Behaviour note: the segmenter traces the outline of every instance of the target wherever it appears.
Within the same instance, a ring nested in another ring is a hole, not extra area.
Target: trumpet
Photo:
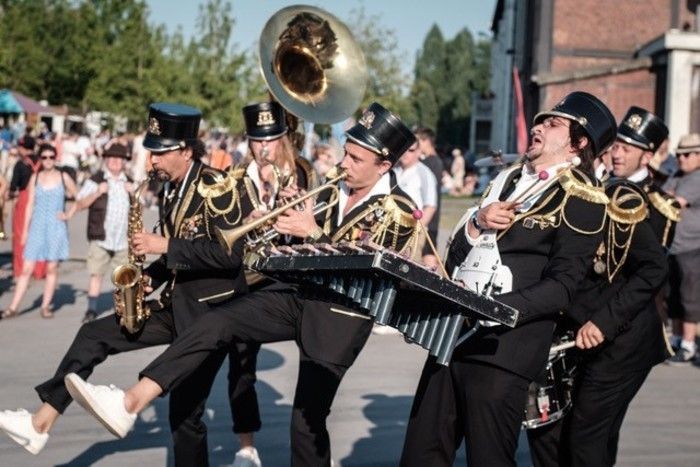
[[[291,208],[295,208],[303,203],[308,199],[316,196],[326,190],[331,190],[336,193],[338,192],[337,182],[347,177],[347,172],[341,171],[334,177],[330,179],[324,184],[319,186],[314,189],[271,211],[265,215],[246,224],[235,228],[226,230],[217,228],[215,232],[219,242],[226,250],[230,254],[232,250],[234,243],[245,236],[247,245],[253,247],[258,247],[273,240],[278,236],[276,231],[270,226],[282,213]],[[314,215],[317,215],[331,208],[337,204],[339,196],[331,197],[330,202],[321,204],[314,208]]]

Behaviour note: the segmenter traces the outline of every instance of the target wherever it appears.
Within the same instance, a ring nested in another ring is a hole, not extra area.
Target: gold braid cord
[[[351,241],[359,240],[362,231],[370,232],[370,241],[396,250],[400,238],[410,235],[400,252],[410,247],[415,247],[417,240],[418,231],[415,227],[417,222],[413,217],[412,213],[408,213],[401,208],[398,203],[404,203],[409,207],[414,206],[412,202],[403,196],[388,195],[383,198],[370,204],[347,223],[333,235],[332,242],[338,242],[342,240]]]
[[[204,206],[204,216],[206,227],[206,231],[210,233],[209,222],[212,217],[221,217],[225,223],[232,226],[238,224],[241,219],[240,198],[238,192],[238,179],[235,177],[240,175],[245,172],[235,171],[230,171],[225,174],[215,171],[206,169],[205,174],[210,176],[211,182],[202,177],[197,185],[197,192],[202,197]],[[217,206],[217,202],[227,197],[230,196],[230,198],[224,207]],[[235,218],[231,218],[231,213],[235,211]]]
[[[625,185],[620,185],[614,190],[606,209],[609,220],[608,229],[603,248],[599,248],[597,256],[606,255],[605,262],[608,280],[610,283],[623,266],[628,254],[632,241],[636,225],[646,219],[648,215],[648,209],[644,197],[633,189]],[[622,207],[626,205],[630,207]]]
[[[681,217],[680,212],[681,211],[674,198],[667,198],[658,192],[650,192],[648,195],[649,200],[654,207],[665,217],[671,221],[675,222],[679,222]]]
[[[596,187],[587,175],[577,170],[575,175],[572,169],[568,169],[559,176],[559,183],[565,193],[560,203],[547,212],[541,213],[557,194],[558,190],[554,190],[537,203],[537,207],[517,215],[509,227],[498,234],[498,240],[516,223],[522,220],[529,220],[533,225],[543,229],[550,227],[557,228],[563,223],[576,232],[585,235],[593,235],[602,231],[605,225],[605,217],[602,218],[600,226],[593,230],[589,231],[578,227],[568,220],[565,211],[566,204],[571,196],[579,198],[592,203],[606,205],[609,200],[602,187]],[[578,180],[578,176],[584,180]]]

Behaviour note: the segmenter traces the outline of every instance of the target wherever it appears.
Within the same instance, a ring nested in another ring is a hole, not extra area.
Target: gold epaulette
[[[231,193],[235,198],[236,194],[236,179],[228,174],[226,174],[210,168],[205,168],[197,186],[197,190],[200,196],[207,200],[219,197],[227,193]]]
[[[389,221],[397,224],[402,227],[409,228],[415,227],[417,221],[413,215],[413,212],[416,208],[414,203],[409,199],[405,197],[396,195],[388,195],[383,202],[383,208],[388,217]],[[399,203],[405,204],[410,211],[408,212],[401,207]]]
[[[649,202],[666,218],[674,222],[680,222],[680,207],[675,199],[671,197],[665,197],[661,192],[653,191],[648,194]]]
[[[634,185],[630,183],[618,183],[609,187],[610,192],[610,201],[607,206],[607,213],[611,220],[617,223],[629,225],[639,223],[648,217],[648,210],[644,194]]]
[[[599,185],[597,181],[578,169],[567,169],[559,178],[560,184],[567,193],[592,203],[605,205],[609,203],[609,199],[605,192],[603,187]]]
[[[232,178],[235,180],[239,180],[244,177],[246,173],[247,167],[240,164],[230,168],[227,172],[228,177]]]

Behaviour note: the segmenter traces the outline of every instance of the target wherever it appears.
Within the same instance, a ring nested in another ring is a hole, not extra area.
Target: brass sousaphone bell
[[[267,21],[259,39],[259,56],[261,71],[271,93],[278,102],[290,113],[309,122],[328,124],[342,121],[354,113],[360,105],[365,94],[368,78],[367,69],[363,53],[348,28],[335,16],[320,8],[304,5],[295,5],[280,10]]]

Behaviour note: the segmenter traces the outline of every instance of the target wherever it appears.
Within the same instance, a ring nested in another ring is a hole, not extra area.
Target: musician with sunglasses
[[[330,441],[326,423],[333,400],[343,377],[364,346],[373,327],[369,317],[341,304],[301,297],[295,287],[280,284],[247,295],[219,307],[216,313],[210,313],[182,335],[160,356],[141,372],[139,382],[125,393],[118,389],[91,385],[70,374],[66,381],[91,413],[102,413],[98,420],[113,433],[118,429],[121,437],[132,427],[137,414],[154,399],[174,389],[200,365],[206,362],[210,354],[237,342],[271,342],[296,340],[300,351],[299,373],[292,411],[291,446],[292,466],[329,466],[331,462]],[[338,191],[326,190],[324,198],[337,197],[337,205],[314,216],[312,199],[304,200],[304,210],[290,208],[276,219],[276,231],[310,242],[335,242],[367,239],[399,252],[415,247],[417,229],[413,203],[398,186],[390,169],[398,159],[415,141],[413,134],[399,119],[378,103],[371,104],[356,125],[348,130],[344,158],[339,167],[346,172],[345,180],[333,182]]]
[[[32,454],[38,454],[44,447],[57,420],[72,400],[64,382],[65,375],[72,372],[87,378],[97,366],[111,355],[169,343],[217,305],[226,302],[247,291],[241,259],[243,242],[236,242],[230,254],[215,240],[214,229],[236,227],[241,221],[240,199],[235,180],[224,173],[206,166],[199,161],[205,153],[204,144],[197,138],[201,114],[196,108],[178,104],[157,103],[150,106],[144,147],[151,152],[154,175],[167,186],[162,194],[160,233],[136,232],[131,239],[134,254],[160,254],[143,272],[147,282],[146,293],[164,286],[158,298],[147,302],[152,314],[140,330],[132,334],[119,327],[113,315],[99,318],[82,325],[60,364],[54,376],[35,388],[43,404],[33,413],[23,410],[0,412],[0,429]],[[216,352],[171,393],[169,416],[176,465],[208,466],[207,432],[202,417],[211,385],[227,353],[237,350],[233,347]],[[250,407],[249,398],[231,400],[234,412],[246,413]],[[234,375],[233,379],[243,385],[253,385],[250,381]]]
[[[452,466],[460,444],[465,441],[468,464],[476,466],[516,466],[515,454],[526,405],[528,386],[545,367],[558,315],[568,304],[584,276],[602,236],[607,197],[592,175],[591,166],[594,157],[615,141],[615,118],[598,98],[583,92],[568,94],[554,109],[536,114],[525,162],[505,169],[494,180],[477,207],[468,210],[453,234],[447,254],[446,269],[472,289],[484,293],[491,290],[495,299],[520,311],[515,329],[484,321],[472,330],[474,334],[455,349],[448,366],[440,366],[432,356],[425,364],[411,411],[401,462],[401,466]]]

